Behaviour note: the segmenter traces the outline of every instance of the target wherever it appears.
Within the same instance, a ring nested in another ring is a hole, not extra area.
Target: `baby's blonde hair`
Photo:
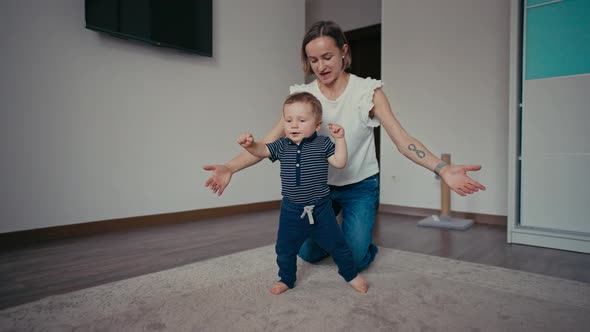
[[[297,92],[299,93],[294,93],[288,96],[283,105],[283,109],[284,106],[296,103],[301,103],[308,104],[312,106],[312,113],[314,117],[318,122],[322,120],[322,107],[321,103],[315,96],[310,93],[306,92]]]

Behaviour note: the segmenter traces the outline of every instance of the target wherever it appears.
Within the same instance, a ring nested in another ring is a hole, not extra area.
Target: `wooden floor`
[[[252,248],[273,244],[276,238],[278,211],[266,211],[224,218],[216,218],[188,223],[146,228],[74,239],[64,240],[0,252],[0,309],[22,304],[49,296],[68,292],[175,267]],[[501,226],[477,225],[464,232],[417,227],[416,222],[422,218],[380,213],[377,219],[375,230],[375,242],[378,246],[452,258],[460,260],[504,267],[590,283],[590,255],[528,246],[506,244],[506,228]]]

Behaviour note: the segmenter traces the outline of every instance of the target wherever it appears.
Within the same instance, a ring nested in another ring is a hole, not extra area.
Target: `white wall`
[[[241,150],[234,140],[237,135],[247,130],[260,137],[277,121],[289,85],[303,81],[299,57],[299,43],[304,31],[305,9],[303,1],[250,0],[246,1],[214,0],[214,58],[202,57],[105,36],[84,28],[84,1],[72,0],[37,1],[31,0],[10,0],[0,2],[1,73],[0,172],[2,178],[0,208],[1,213],[0,232],[5,232],[101,220],[275,200],[281,198],[278,166],[267,161],[235,176],[229,188],[220,199],[202,187],[208,174],[201,169],[203,164],[224,162]]]
[[[359,28],[373,25],[381,22],[381,0],[306,0],[306,27],[310,27],[315,21],[325,20],[336,21],[344,31],[354,30]]]
[[[0,37],[4,44],[0,53],[0,137],[1,173],[0,233],[91,221],[267,201],[281,198],[278,166],[265,162],[237,174],[221,199],[210,194],[202,185],[208,174],[200,169],[206,163],[223,162],[240,151],[233,138],[246,129],[261,137],[274,123],[290,84],[303,82],[299,59],[299,48],[306,24],[321,19],[335,20],[346,30],[380,23],[381,1],[336,1],[343,6],[333,6],[334,0],[308,0],[307,14],[302,1],[251,0],[247,1],[214,0],[214,58],[201,57],[108,37],[84,29],[83,1],[55,0],[50,3],[28,0],[0,1]],[[507,110],[509,1],[459,0],[438,1],[384,0],[382,14],[384,88],[402,124],[435,153],[450,152],[455,163],[480,163],[485,169],[472,175],[488,187],[487,191],[465,199],[453,194],[452,210],[506,215],[508,114]],[[439,184],[429,172],[402,158],[387,139],[383,141],[381,203],[426,208],[439,208]]]
[[[382,77],[385,82],[384,91],[389,98],[395,113],[403,125],[412,135],[420,140],[435,154],[450,153],[454,164],[481,164],[484,168],[478,173],[469,173],[477,180],[486,185],[487,191],[465,198],[453,193],[451,209],[455,211],[507,215],[507,207],[508,91],[510,6],[509,0],[421,0],[383,0],[382,15]],[[440,209],[440,185],[431,172],[416,166],[395,151],[392,143],[382,130],[381,203],[422,208]]]
[[[421,141],[435,154],[451,153],[453,163],[480,164],[484,167],[479,173],[470,173],[472,177],[486,185],[487,191],[465,198],[452,194],[452,210],[499,215],[507,215],[507,194],[508,104],[509,36],[509,0],[449,0],[445,1],[429,0],[416,1],[410,0],[367,1],[353,0],[306,0],[306,26],[318,20],[335,20],[345,31],[375,24],[382,23],[382,78],[385,82],[384,91],[389,98],[395,114],[409,132]],[[431,172],[417,166],[398,153],[386,134],[382,131],[381,174],[381,203],[401,206],[440,209],[440,183]]]

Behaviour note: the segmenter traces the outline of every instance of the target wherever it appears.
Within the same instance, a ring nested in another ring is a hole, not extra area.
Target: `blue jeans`
[[[377,174],[356,183],[343,186],[330,186],[331,192],[332,205],[335,215],[342,213],[342,223],[341,227],[348,246],[352,253],[355,264],[358,271],[364,270],[374,259],[377,253],[378,249],[372,242],[372,235],[374,223],[379,201],[379,175]],[[311,263],[316,262],[328,256],[327,252],[311,239],[307,239],[299,251],[299,256],[304,260]]]

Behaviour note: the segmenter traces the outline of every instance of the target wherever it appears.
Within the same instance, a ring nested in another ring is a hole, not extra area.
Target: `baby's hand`
[[[252,134],[250,133],[245,133],[241,135],[240,135],[237,140],[238,144],[245,148],[249,147],[254,141],[254,138]]]
[[[333,124],[331,123],[327,125],[331,134],[335,139],[344,138],[344,128],[336,124]]]

